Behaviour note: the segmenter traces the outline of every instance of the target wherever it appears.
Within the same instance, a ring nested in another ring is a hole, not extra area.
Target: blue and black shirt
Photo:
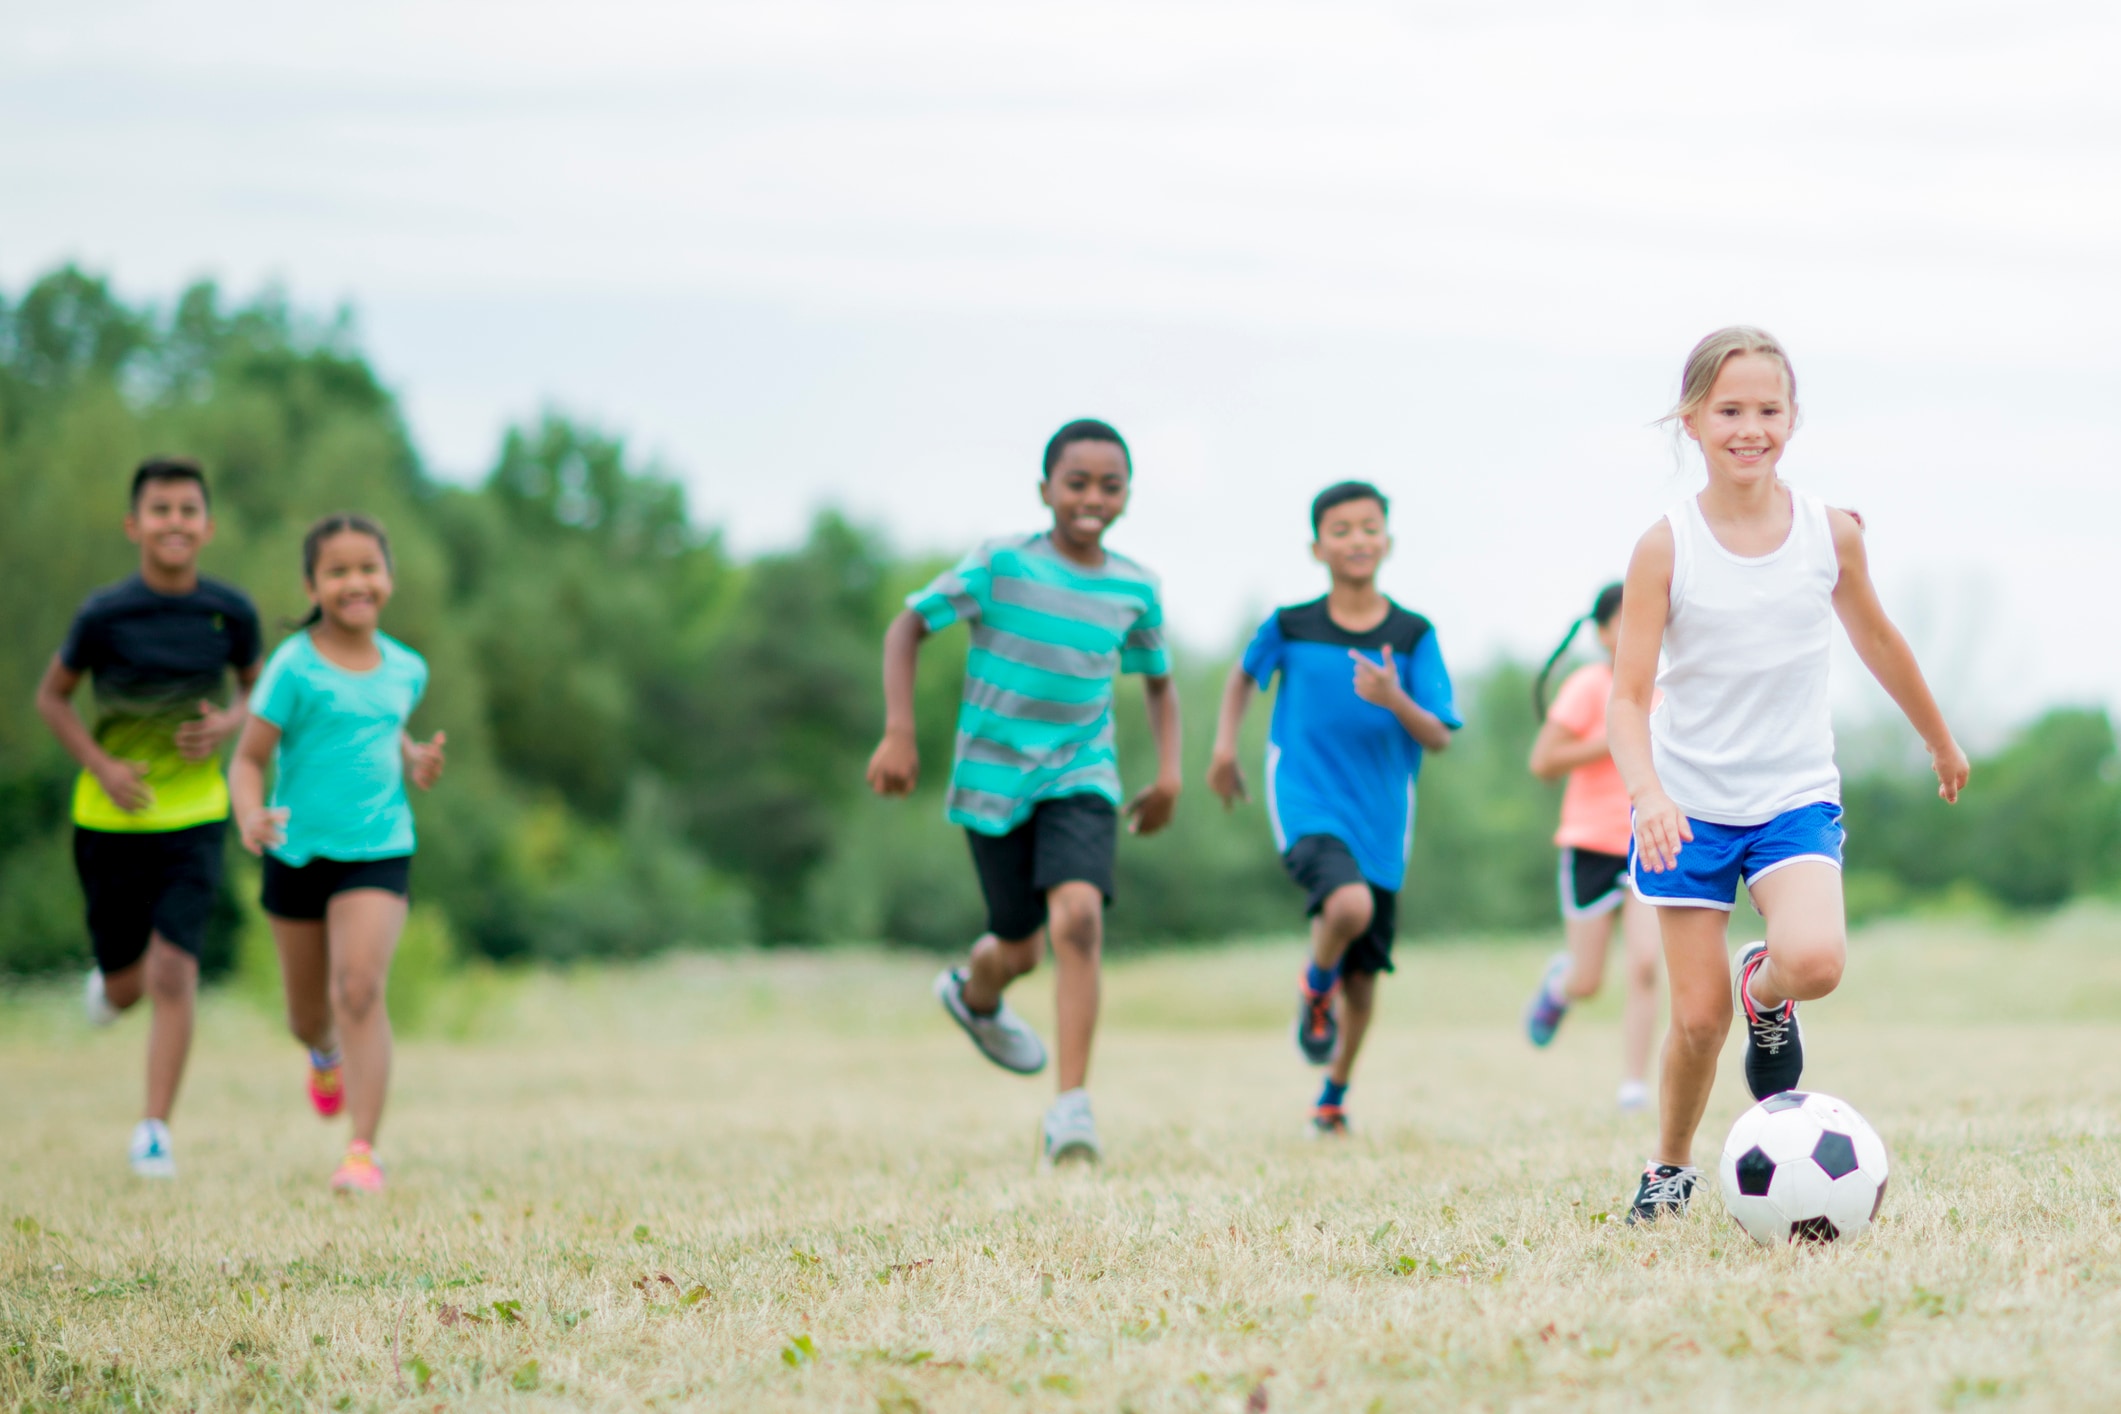
[[[1413,836],[1415,787],[1424,751],[1391,712],[1356,695],[1351,649],[1381,664],[1385,647],[1391,647],[1402,685],[1415,702],[1455,729],[1463,725],[1454,706],[1452,685],[1430,622],[1394,603],[1378,626],[1356,634],[1333,623],[1326,598],[1277,610],[1261,626],[1242,659],[1243,670],[1264,690],[1278,672],[1282,681],[1271,720],[1265,770],[1266,805],[1278,847],[1284,851],[1305,835],[1332,835],[1346,843],[1370,884],[1392,892],[1401,888]]]

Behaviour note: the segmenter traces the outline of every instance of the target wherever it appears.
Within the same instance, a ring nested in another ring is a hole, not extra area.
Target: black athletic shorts
[[[200,955],[222,875],[225,820],[175,830],[150,832],[115,832],[76,827],[73,844],[76,867],[85,894],[87,923],[98,968],[108,976],[140,961],[156,933],[196,959]]]
[[[264,911],[278,918],[301,921],[322,921],[332,896],[358,889],[379,889],[409,898],[410,855],[362,861],[342,861],[319,857],[297,868],[268,855],[264,859],[261,901]]]
[[[1346,885],[1361,884],[1370,888],[1374,912],[1368,930],[1350,942],[1340,965],[1343,972],[1370,974],[1394,971],[1391,955],[1396,933],[1396,892],[1370,885],[1345,842],[1333,835],[1315,834],[1299,837],[1283,855],[1283,863],[1291,878],[1307,892],[1307,916],[1317,916],[1329,895]]]
[[[1032,938],[1047,921],[1047,892],[1067,882],[1085,882],[1097,885],[1107,905],[1113,900],[1117,836],[1117,810],[1102,796],[1079,794],[1039,802],[1026,822],[1001,837],[966,830],[987,910],[989,931],[999,939],[1014,942]]]
[[[1558,882],[1562,911],[1566,919],[1597,917],[1623,905],[1627,891],[1628,859],[1624,856],[1565,846],[1560,851]]]

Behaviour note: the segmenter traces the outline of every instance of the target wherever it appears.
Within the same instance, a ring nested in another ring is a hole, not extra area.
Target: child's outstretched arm
[[[1181,749],[1181,728],[1178,693],[1174,679],[1168,674],[1144,676],[1145,703],[1159,763],[1157,780],[1127,802],[1124,811],[1131,834],[1150,835],[1164,828],[1172,818],[1182,784]]]
[[[1218,713],[1217,729],[1207,776],[1209,788],[1221,799],[1227,812],[1240,800],[1250,804],[1249,792],[1238,759],[1239,740],[1242,722],[1258,687],[1251,675],[1241,663],[1234,665],[1226,680]]]
[[[1654,769],[1649,721],[1663,631],[1668,618],[1675,549],[1670,523],[1661,520],[1641,538],[1632,556],[1625,580],[1619,639],[1614,662],[1614,683],[1607,714],[1607,743],[1633,803],[1637,856],[1643,867],[1656,874],[1673,867],[1682,844],[1693,837],[1687,819],[1663,789]]]
[[[1885,613],[1869,574],[1861,522],[1842,511],[1829,511],[1841,574],[1833,594],[1834,607],[1861,661],[1894,700],[1921,737],[1931,757],[1941,796],[1947,803],[1955,803],[1971,772],[1968,759],[1953,737],[1906,640]]]
[[[915,682],[919,650],[930,631],[925,620],[910,609],[901,611],[888,627],[883,644],[883,683],[886,711],[884,734],[868,764],[866,778],[873,791],[883,796],[902,796],[910,793],[917,783],[919,766],[915,717]]]

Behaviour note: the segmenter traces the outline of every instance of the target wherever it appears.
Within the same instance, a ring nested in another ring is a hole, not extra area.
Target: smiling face
[[[1321,515],[1312,552],[1315,558],[1327,567],[1336,582],[1365,583],[1373,581],[1383,561],[1390,555],[1393,545],[1384,508],[1377,500],[1366,497],[1333,505]]]
[[[359,530],[344,530],[325,539],[318,545],[316,562],[306,587],[311,597],[334,627],[354,633],[372,632],[377,626],[380,613],[392,594],[393,582],[387,557],[375,537]]]
[[[1041,487],[1041,498],[1054,514],[1054,538],[1078,553],[1097,551],[1106,529],[1124,513],[1130,490],[1130,471],[1126,455],[1120,446],[1110,441],[1086,440],[1068,443]]]
[[[1773,476],[1793,424],[1795,410],[1782,360],[1768,354],[1747,352],[1727,358],[1701,407],[1681,418],[1687,434],[1701,445],[1712,478],[1719,477],[1746,487]]]
[[[187,477],[144,482],[125,522],[126,536],[142,548],[143,559],[162,574],[180,576],[192,573],[201,550],[213,537],[213,524],[203,486]]]

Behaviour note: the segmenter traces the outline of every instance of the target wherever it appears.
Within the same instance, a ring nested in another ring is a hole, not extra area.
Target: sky
[[[2111,426],[2121,374],[2121,12],[2101,4],[1197,4],[389,4],[328,8],[209,1],[52,6],[0,0],[0,289],[72,259],[155,301],[205,275],[241,296],[272,281],[308,308],[347,306],[437,475],[480,476],[506,427],[552,406],[594,421],[686,484],[695,514],[747,552],[792,543],[821,505],[843,506],[908,548],[946,553],[1038,522],[1038,453],[1056,425],[1085,414],[1117,423],[1136,452],[1136,501],[1111,543],[1161,572],[1175,629],[1197,647],[1227,648],[1269,607],[1320,593],[1305,507],[1322,485],[1363,477],[1391,493],[1398,547],[1386,588],[1432,620],[1460,666],[1543,653],[1700,472],[1657,426],[1693,341],[1726,322],[1767,326],[1793,351],[1804,423],[1782,465],[1787,478],[1865,514],[1875,575],[1957,719],[1976,737],[2056,701],[2121,701],[2114,566],[2121,469]],[[1844,661],[1844,711],[1883,710]]]

